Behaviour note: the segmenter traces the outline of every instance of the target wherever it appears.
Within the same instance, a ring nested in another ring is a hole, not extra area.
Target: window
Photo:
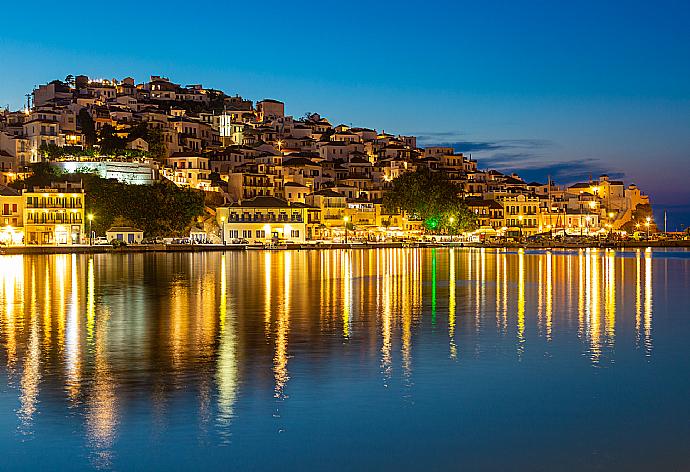
[[[265,230],[256,230],[256,237],[259,238],[265,238]]]
[[[300,234],[299,230],[292,230],[291,233],[291,237],[295,238],[299,238]]]
[[[250,230],[243,230],[243,238],[249,238],[253,237],[251,235],[252,231]]]
[[[239,231],[237,230],[230,230],[229,233],[229,237],[232,238],[238,238],[239,236]]]

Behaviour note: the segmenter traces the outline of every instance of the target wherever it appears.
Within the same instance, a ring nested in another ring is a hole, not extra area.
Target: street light
[[[87,218],[89,222],[89,245],[91,246],[93,242],[92,222],[94,217],[95,216],[91,213],[90,212],[87,216]]]
[[[345,242],[347,245],[348,241],[348,226],[349,218],[348,216],[344,216],[343,221],[344,221],[345,231]]]
[[[647,240],[649,240],[650,235],[650,231],[651,217],[647,217],[646,220],[645,224],[647,233]]]
[[[221,220],[222,226],[221,230],[222,234],[222,243],[225,247],[226,244],[225,237],[225,224],[226,218],[225,216],[221,216]]]
[[[522,222],[524,217],[522,216],[524,215],[520,215],[518,216],[520,235],[520,240],[521,242],[523,237]]]

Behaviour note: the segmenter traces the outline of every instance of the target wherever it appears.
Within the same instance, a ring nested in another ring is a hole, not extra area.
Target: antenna
[[[664,213],[664,233],[668,232],[667,231],[667,211],[665,208]]]

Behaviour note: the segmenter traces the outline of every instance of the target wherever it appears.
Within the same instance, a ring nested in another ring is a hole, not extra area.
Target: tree
[[[167,150],[163,140],[163,136],[161,131],[156,128],[148,128],[145,139],[147,141],[149,148],[149,155],[155,159],[162,160],[166,157]]]
[[[49,187],[52,183],[65,180],[65,173],[59,168],[45,161],[32,164],[31,166],[32,172],[31,176],[23,180],[17,180],[9,184],[12,187],[16,189],[29,189],[35,187]]]
[[[43,157],[52,160],[59,158],[63,155],[63,147],[59,146],[55,144],[50,144],[44,143],[39,146],[38,151]]]
[[[117,221],[125,220],[129,222],[128,226],[135,226],[143,230],[147,236],[181,236],[187,234],[194,221],[205,213],[204,193],[196,190],[180,188],[171,183],[160,182],[149,186],[141,185],[131,185],[101,178],[97,176],[83,174],[86,198],[86,211],[95,214],[93,228],[98,234],[102,234]]]
[[[126,221],[128,226],[134,226],[141,229],[149,236],[180,236],[188,234],[189,229],[196,219],[205,214],[205,197],[204,192],[191,189],[180,188],[171,183],[159,182],[152,185],[132,185],[109,179],[104,179],[93,173],[80,173],[68,174],[46,162],[33,164],[33,175],[25,180],[19,180],[12,182],[11,186],[17,189],[31,188],[36,186],[43,187],[72,178],[80,179],[84,185],[86,213],[94,214],[92,227],[95,232],[101,235],[114,224]]]
[[[111,125],[104,125],[100,132],[100,138],[99,142],[101,150],[105,155],[114,154],[125,149],[126,147],[126,140],[117,136],[115,128]]]
[[[462,189],[447,178],[444,174],[422,167],[413,172],[407,172],[392,181],[391,189],[384,194],[383,203],[386,210],[392,213],[401,210],[407,213],[411,218],[422,220],[425,228],[430,231],[437,232],[444,230],[452,234],[464,230],[472,229],[476,224],[476,219],[473,213],[468,210],[460,196]]]
[[[77,123],[85,137],[85,142],[87,146],[92,146],[96,143],[97,135],[93,119],[89,113],[86,108],[82,108],[79,112],[77,116]]]

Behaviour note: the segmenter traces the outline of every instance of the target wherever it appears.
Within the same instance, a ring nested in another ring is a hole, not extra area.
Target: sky
[[[198,83],[251,99],[274,98],[285,101],[287,113],[297,116],[316,111],[331,121],[419,136],[419,145],[448,144],[478,159],[480,167],[514,170],[527,179],[545,181],[548,176],[564,184],[605,173],[635,183],[650,195],[658,217],[668,209],[670,230],[690,222],[690,1],[554,1],[395,1],[326,3],[290,2],[190,2],[164,1],[101,3],[63,8],[38,0],[29,11],[18,1],[3,6],[4,23],[0,33],[0,106],[21,107],[33,86],[69,75],[85,74],[93,78],[121,78],[132,75],[139,83],[152,75],[163,75],[180,84]]]

